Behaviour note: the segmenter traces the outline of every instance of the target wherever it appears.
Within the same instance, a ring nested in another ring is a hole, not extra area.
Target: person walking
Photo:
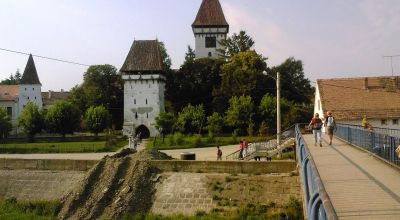
[[[314,144],[316,147],[318,142],[321,148],[322,147],[322,143],[321,130],[323,123],[321,119],[319,118],[319,114],[317,113],[316,112],[310,123],[309,124],[309,128],[312,128],[313,133],[315,141],[315,144]]]
[[[333,134],[335,129],[336,129],[336,127],[335,118],[333,117],[331,112],[329,110],[327,113],[327,117],[324,124],[327,130],[327,131],[329,138],[329,145],[332,145]]]
[[[245,139],[243,139],[243,149],[244,147],[243,154],[243,158],[247,156],[248,154],[248,141]]]
[[[242,140],[240,142],[239,159],[239,160],[243,160],[243,158],[244,144]]]
[[[217,160],[222,160],[222,151],[218,145],[217,148]]]

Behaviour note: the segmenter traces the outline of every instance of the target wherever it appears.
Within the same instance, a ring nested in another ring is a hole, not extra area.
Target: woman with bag
[[[315,141],[315,144],[313,145],[317,146],[318,141],[321,148],[322,147],[322,143],[321,130],[323,122],[322,121],[319,117],[319,114],[317,113],[315,113],[315,115],[312,119],[309,125],[309,129],[313,128],[312,129]]]

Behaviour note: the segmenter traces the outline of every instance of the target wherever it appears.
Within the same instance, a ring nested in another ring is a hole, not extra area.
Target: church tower
[[[225,39],[229,31],[229,25],[226,20],[221,6],[218,0],[203,0],[195,20],[192,25],[193,32],[195,37],[195,52],[196,58],[202,58],[207,57],[218,58],[218,54],[217,49],[223,49],[219,43],[220,40]]]
[[[125,133],[132,132],[137,135],[139,132],[142,138],[147,138],[150,136],[155,136],[158,132],[155,127],[155,119],[159,114],[159,113],[164,111],[164,105],[165,79],[163,62],[158,40],[135,40],[120,71],[124,82],[124,122],[123,126]]]
[[[18,115],[20,115],[23,110],[25,106],[28,102],[31,102],[35,104],[41,109],[43,104],[42,101],[41,88],[41,84],[38,76],[33,58],[33,56],[29,55],[28,61],[19,84],[19,88],[18,111]]]

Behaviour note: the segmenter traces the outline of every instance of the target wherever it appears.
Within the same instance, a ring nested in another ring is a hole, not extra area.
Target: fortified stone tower
[[[43,104],[42,103],[41,86],[32,55],[30,55],[26,66],[21,79],[19,87],[18,111],[18,115],[20,115],[23,110],[23,109],[28,102],[31,102],[35,104],[41,109]]]
[[[164,67],[158,40],[143,40],[137,41],[135,40],[121,69],[122,78],[124,81],[124,123],[123,125],[125,133],[132,132],[136,134],[140,133],[142,138],[147,138],[156,135],[158,132],[155,127],[155,119],[159,114],[159,113],[164,111],[164,98],[165,84]]]
[[[195,20],[192,25],[193,32],[195,37],[195,52],[196,58],[201,58],[208,57],[217,58],[218,56],[217,50],[222,48],[218,41],[225,39],[229,30],[229,25],[225,19],[223,11],[219,2],[219,0],[203,0]]]

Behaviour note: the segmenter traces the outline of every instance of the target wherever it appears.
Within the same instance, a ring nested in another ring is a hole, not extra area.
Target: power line
[[[388,58],[390,58],[391,65],[392,75],[392,77],[394,73],[393,62],[393,58],[396,57],[400,57],[400,55],[387,55],[385,56],[384,54],[383,59]]]
[[[0,48],[0,50],[8,52],[20,54],[27,55],[32,55],[32,56],[41,58],[50,60],[55,61],[71,64],[83,66],[91,66],[89,65],[76,62],[70,61],[54,58],[38,55],[28,53],[19,51],[13,50],[2,48]]]

